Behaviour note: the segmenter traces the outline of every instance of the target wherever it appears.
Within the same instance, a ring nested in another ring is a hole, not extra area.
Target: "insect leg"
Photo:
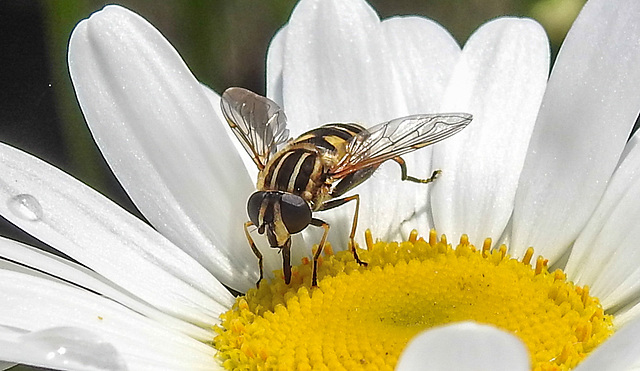
[[[249,221],[244,224],[244,229],[246,237],[248,241],[253,252],[258,259],[260,275],[259,279],[256,284],[256,288],[257,286],[258,288],[260,283],[263,278],[263,257],[261,253],[257,248],[254,242],[249,233],[248,228],[249,227],[254,225],[255,224],[250,221]]]
[[[340,199],[333,199],[325,202],[318,211],[326,210],[334,208],[342,205],[347,202],[355,200],[356,204],[354,215],[350,236],[349,244],[349,248],[358,264],[366,266],[368,264],[361,260],[358,256],[355,243],[355,236],[359,211],[360,199],[358,194]]]
[[[288,238],[285,243],[281,248],[283,263],[283,269],[285,281],[286,284],[289,284],[291,280],[291,273],[290,254],[291,242],[291,238]]]
[[[407,169],[405,161],[399,156],[392,158],[399,164],[401,168],[402,180],[406,180],[418,183],[428,183],[432,182],[441,174],[442,170],[435,170],[429,178],[425,179],[418,178],[411,176],[407,175]]]
[[[324,247],[328,234],[330,228],[329,224],[319,219],[313,218],[309,224],[320,227],[324,228],[324,232],[320,242],[316,251],[313,258],[312,279],[312,287],[317,287],[317,270],[318,260]]]

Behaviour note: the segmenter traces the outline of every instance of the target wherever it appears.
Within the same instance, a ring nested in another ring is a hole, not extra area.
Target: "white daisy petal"
[[[0,269],[4,269],[45,279],[53,280],[58,282],[67,284],[68,283],[52,276],[47,273],[36,270],[28,266],[23,266],[20,257],[27,255],[21,252],[22,248],[25,246],[16,241],[0,238]],[[36,254],[41,250],[36,248],[32,248]],[[6,251],[9,253],[5,255]]]
[[[16,268],[23,268],[17,271],[27,274],[53,279],[40,272],[46,272],[51,275],[95,292],[122,304],[135,311],[164,324],[168,327],[202,341],[210,340],[213,336],[212,332],[161,312],[136,298],[129,295],[116,287],[103,277],[88,269],[75,263],[38,249],[4,238],[0,238],[0,255],[4,258],[37,270],[32,270],[0,260],[0,268],[16,270]]]
[[[229,307],[233,300],[227,290],[197,262],[150,227],[98,193],[57,169],[25,153],[6,145],[0,145],[0,173],[4,174],[0,182],[0,214],[25,231],[90,268],[107,279],[162,311],[197,324],[211,325],[217,322],[218,315]]]
[[[277,70],[278,50],[283,48],[284,58],[282,70],[284,82],[283,91],[284,107],[296,134],[303,130],[327,122],[356,121],[368,126],[413,113],[425,113],[435,111],[459,53],[459,48],[449,33],[433,21],[417,17],[402,17],[380,22],[374,11],[363,1],[321,2],[315,1],[299,2],[288,25],[279,33],[273,49],[273,70]],[[357,187],[362,199],[359,224],[372,229],[377,236],[393,238],[399,235],[398,223],[411,218],[416,214],[416,199],[426,200],[427,187],[414,184],[402,184],[398,165],[384,164],[370,182]],[[336,246],[344,246],[352,218],[354,205],[348,205],[321,216],[333,226],[330,238]],[[407,156],[407,160],[412,168],[412,175],[428,177],[431,172],[428,149],[419,154]],[[373,206],[376,210],[385,209],[385,213],[372,213]],[[418,227],[413,219],[411,225],[409,229]],[[318,233],[310,232],[315,241]],[[397,227],[392,230],[390,221]]]
[[[396,17],[381,22],[369,5],[360,0],[336,1],[305,0],[299,3],[291,17],[289,24],[279,31],[270,46],[268,63],[269,95],[277,101],[281,92],[287,115],[299,132],[327,122],[359,122],[370,125],[409,114],[431,112],[439,106],[441,97],[459,53],[459,48],[451,35],[437,23],[421,17]]]
[[[460,55],[460,47],[450,33],[439,24],[429,19],[415,16],[405,16],[386,19],[380,25],[382,36],[385,40],[385,46],[388,51],[385,55],[389,60],[391,69],[387,72],[393,76],[393,83],[402,93],[398,95],[387,95],[386,99],[393,102],[394,106],[404,108],[405,112],[398,112],[397,115],[402,116],[411,114],[430,113],[440,109],[443,95],[453,72],[453,68]]]
[[[442,102],[442,98],[460,54],[460,47],[447,30],[437,23],[427,18],[406,16],[384,20],[381,24],[391,68],[389,72],[395,76],[393,80],[398,86],[399,93],[391,93],[386,97],[401,109],[396,113],[400,116],[412,114],[438,113]],[[390,239],[400,239],[407,236],[411,230],[419,228],[425,231],[431,226],[430,213],[426,212],[431,186],[401,181],[400,169],[397,164],[390,163],[383,166],[376,175],[373,182],[364,184],[362,188],[363,200],[362,225],[375,231],[379,237]],[[409,175],[424,179],[430,177],[433,171],[431,163],[431,148],[428,147],[402,156],[407,164]],[[382,214],[376,210],[386,210]],[[392,192],[395,197],[388,197]]]
[[[462,233],[467,233],[473,243],[481,245],[485,237],[500,237],[511,215],[513,203],[529,140],[546,83],[548,72],[549,54],[547,38],[541,26],[530,19],[501,18],[485,24],[472,35],[465,46],[443,103],[442,112],[468,112],[474,115],[472,123],[459,134],[434,146],[433,167],[444,171],[434,185],[431,197],[435,227],[457,241]]]
[[[181,333],[170,330],[161,324],[146,318],[120,305],[100,296],[72,286],[6,270],[0,270],[0,290],[5,305],[0,306],[0,327],[9,328],[26,333],[54,328],[78,328],[89,334],[98,334],[99,339],[86,339],[90,341],[98,340],[112,345],[130,369],[149,369],[153,367],[135,367],[147,364],[155,365],[161,369],[210,369],[216,366],[213,361],[214,349]],[[29,363],[29,359],[13,359],[8,357],[10,351],[15,350],[11,344],[4,343],[0,351],[0,358],[11,361]],[[22,340],[31,346],[37,346],[43,338],[35,335],[35,338],[13,339],[14,342]],[[82,351],[82,341],[76,341],[69,344],[74,350]],[[48,335],[57,334],[63,340],[70,335],[63,330]],[[48,367],[56,367],[55,363],[42,365]],[[6,336],[2,336],[2,341],[11,341]],[[18,342],[14,346],[20,349],[22,345]],[[35,360],[36,354],[30,359]]]
[[[592,295],[599,297],[604,307],[609,308],[621,305],[627,301],[640,296],[640,252],[636,244],[640,236],[640,227],[637,222],[640,218],[640,200],[637,195],[637,190],[640,185],[640,146],[636,146],[639,138],[633,137],[631,145],[634,149],[629,152],[614,174],[596,210],[575,243],[565,269],[570,278],[580,285],[590,285]]]
[[[22,364],[27,364],[35,366],[52,368],[85,370],[128,370],[127,365],[117,351],[114,346],[104,341],[97,335],[80,328],[63,327],[43,330],[16,336],[10,340],[6,340],[4,334],[0,334],[0,358],[11,359]]]
[[[640,319],[640,297],[637,297],[632,301],[620,308],[616,308],[614,311],[614,315],[613,322],[617,328],[621,328],[629,323]]]
[[[617,1],[614,7],[609,0],[592,0],[587,3],[571,29],[562,47],[551,75],[531,141],[515,203],[511,248],[519,255],[529,246],[534,246],[538,253],[553,261],[564,253],[563,249],[575,239],[595,208],[617,163],[637,114],[640,101],[636,88],[640,83],[640,42],[640,2],[633,0]]]
[[[461,371],[470,370],[497,370],[513,371],[530,369],[528,351],[522,342],[515,336],[491,326],[467,322],[437,328],[426,331],[414,338],[406,347],[399,359],[396,369],[400,371],[409,370],[457,370]]]
[[[112,169],[136,205],[150,222],[167,237],[194,257],[223,281],[238,289],[252,287],[255,269],[249,253],[237,253],[237,242],[243,239],[242,227],[245,217],[240,206],[253,189],[252,182],[242,169],[242,162],[232,143],[224,133],[224,123],[220,121],[200,85],[173,48],[156,29],[139,16],[121,7],[109,6],[77,25],[71,37],[69,49],[69,68],[79,102],[96,141]]]
[[[327,122],[361,122],[370,124],[397,117],[396,109],[388,97],[396,91],[385,91],[381,88],[391,84],[394,76],[388,66],[388,58],[382,37],[379,18],[368,4],[361,0],[305,0],[298,3],[287,26],[284,50],[283,87],[283,101],[287,116],[294,129],[294,135]]]
[[[228,139],[234,146],[236,153],[239,153],[245,168],[246,172],[253,181],[257,180],[258,173],[258,169],[251,156],[246,151],[228,124],[223,125],[228,138]],[[220,103],[221,97],[215,91],[204,85],[201,86],[207,98],[210,102],[219,120],[226,123],[226,120],[223,115]],[[249,192],[245,197],[245,203],[240,203],[238,209],[239,212],[247,217],[244,206],[249,195]],[[229,252],[215,250],[210,253],[214,254],[219,253],[223,255]],[[241,173],[242,169],[234,168],[236,172]],[[222,260],[227,257],[221,256]],[[237,198],[241,198],[239,194]]]
[[[635,135],[639,132],[637,130],[631,138],[630,137],[626,144],[622,154],[620,157],[619,164],[626,160],[626,159],[629,155],[631,153],[638,150],[637,147],[640,146],[640,135]]]
[[[612,371],[629,370],[631,366],[636,365],[640,359],[640,343],[638,339],[640,336],[640,321],[636,321],[626,325],[615,332],[609,339],[592,351],[590,355],[577,366],[573,371]]]
[[[283,78],[283,73],[285,57],[285,51],[287,30],[287,26],[285,24],[275,35],[271,41],[268,49],[266,67],[266,78],[267,76],[266,87],[267,97],[268,97],[283,107],[283,87],[284,83]]]

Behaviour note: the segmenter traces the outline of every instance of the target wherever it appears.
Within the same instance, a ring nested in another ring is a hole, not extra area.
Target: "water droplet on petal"
[[[67,369],[81,369],[127,371],[127,366],[113,345],[104,341],[94,333],[84,329],[71,327],[57,327],[34,332],[21,336],[21,346],[31,354],[34,361],[41,361],[48,367]]]
[[[7,202],[7,205],[9,209],[13,214],[22,219],[30,221],[36,221],[41,219],[43,215],[43,211],[41,206],[39,202],[33,195],[27,194],[20,194],[10,198]]]

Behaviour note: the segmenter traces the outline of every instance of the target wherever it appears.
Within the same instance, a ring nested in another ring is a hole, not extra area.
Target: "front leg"
[[[312,279],[312,287],[317,287],[317,276],[318,260],[320,256],[325,245],[329,230],[330,227],[329,224],[319,219],[313,218],[309,224],[316,226],[324,228],[324,232],[320,242],[316,251],[313,256]]]
[[[322,204],[318,211],[328,210],[342,205],[350,201],[356,200],[356,205],[353,219],[352,224],[351,232],[349,238],[349,248],[358,264],[363,266],[367,266],[367,263],[361,260],[358,256],[356,248],[355,240],[355,236],[357,225],[359,211],[360,199],[358,194],[343,198],[329,200]]]
[[[250,235],[248,228],[249,227],[254,225],[255,224],[250,221],[249,221],[244,224],[244,229],[246,237],[253,252],[258,259],[260,276],[259,279],[256,284],[256,288],[257,286],[258,288],[260,283],[263,278],[263,257],[261,253],[257,248],[253,240]]]
[[[292,276],[291,269],[290,256],[291,242],[291,238],[288,238],[283,246],[280,247],[282,255],[283,263],[283,271],[286,284],[289,284],[291,280],[291,274]]]

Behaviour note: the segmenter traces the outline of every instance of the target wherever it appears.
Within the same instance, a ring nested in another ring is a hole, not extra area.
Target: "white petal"
[[[238,289],[245,289],[253,285],[255,268],[251,253],[236,246],[243,241],[242,224],[245,218],[242,206],[253,189],[252,182],[242,169],[242,161],[225,133],[224,123],[220,121],[200,85],[173,48],[156,29],[139,16],[121,7],[109,6],[78,25],[71,36],[69,51],[69,68],[80,105],[96,141],[115,174],[142,213],[163,234],[194,257],[223,281]]]
[[[44,367],[53,367],[62,369],[119,371],[128,369],[125,361],[119,354],[116,348],[103,340],[97,335],[80,328],[64,327],[59,327],[28,333],[18,336],[11,340],[0,339],[0,357],[13,360],[20,363]]]
[[[444,171],[434,184],[431,199],[436,230],[457,240],[462,233],[467,233],[474,244],[481,244],[486,237],[493,237],[494,241],[500,237],[511,215],[515,194],[527,147],[545,87],[548,73],[549,54],[547,38],[541,26],[530,19],[501,18],[485,24],[472,35],[465,46],[443,103],[442,111],[471,113],[474,117],[470,125],[454,137],[434,146],[433,167]]]
[[[491,326],[477,324],[468,322],[431,329],[424,332],[413,339],[404,350],[399,359],[396,370],[428,370],[432,371],[445,370],[454,370],[458,371],[475,370],[513,371],[530,369],[528,351],[522,342],[515,336]]]
[[[629,370],[629,368],[640,361],[640,343],[638,340],[640,337],[640,321],[635,321],[616,331],[611,337],[598,347],[583,361],[573,371],[612,371]]]
[[[137,369],[136,365],[150,364],[163,369],[210,369],[215,366],[213,359],[214,349],[185,335],[168,329],[162,324],[146,318],[114,302],[82,289],[40,278],[0,269],[0,296],[4,305],[0,306],[0,327],[13,329],[25,333],[53,328],[68,327],[78,328],[94,334],[98,334],[100,340],[112,345],[131,369]],[[29,359],[9,358],[12,353],[19,356],[20,342],[13,345],[5,343],[0,348],[0,359],[16,362],[24,362],[28,363]],[[2,331],[2,340],[9,341],[6,331]],[[46,364],[42,366],[57,366],[54,364]],[[141,369],[152,368],[147,366]]]
[[[258,175],[258,169],[251,156],[246,151],[231,129],[229,125],[223,125],[229,141],[233,144],[236,152],[239,153],[244,165],[244,169],[251,179],[255,181]],[[221,122],[227,122],[223,115],[220,104],[221,98],[217,93],[205,85],[201,85],[204,92],[207,98],[210,102],[216,114]],[[213,254],[220,254],[219,259],[226,259],[225,255],[229,252],[215,250],[210,252]],[[249,192],[245,197],[245,202],[239,204],[239,207],[244,213],[246,201],[250,194]],[[242,169],[234,168],[237,173],[242,173]],[[237,198],[240,198],[239,193]]]
[[[517,194],[513,218],[512,247],[518,255],[529,246],[534,246],[537,252],[552,261],[564,253],[564,249],[575,239],[595,208],[617,163],[638,112],[640,97],[637,93],[640,82],[640,21],[640,2],[633,0],[592,0],[587,3],[571,29],[561,49],[551,75],[531,141]]]
[[[636,298],[624,306],[620,308],[616,308],[615,310],[610,310],[611,313],[614,314],[613,322],[616,327],[620,328],[628,324],[633,321],[640,320],[640,297],[636,297]]]
[[[267,96],[280,105],[283,106],[283,88],[284,84],[283,77],[283,73],[285,57],[285,50],[287,30],[287,26],[285,24],[275,35],[271,41],[268,50],[267,57],[266,70],[267,78],[266,85]]]
[[[380,25],[382,36],[385,40],[386,56],[391,60],[389,73],[402,94],[396,95],[387,94],[386,99],[392,101],[397,109],[406,106],[406,111],[397,113],[399,116],[411,114],[431,113],[436,111],[440,108],[444,93],[460,55],[460,48],[455,40],[447,30],[437,23],[429,19],[415,16],[405,16],[386,19]]]
[[[297,5],[286,28],[286,37],[284,50],[283,87],[283,101],[286,113],[294,128],[292,132],[295,136],[307,129],[328,122],[361,122],[370,124],[397,117],[399,111],[394,107],[389,95],[397,92],[382,89],[394,80],[389,66],[388,53],[381,36],[380,21],[372,8],[362,0],[304,0]]]
[[[448,31],[434,21],[425,18],[424,17],[395,17],[381,22],[382,31],[386,40],[394,82],[399,85],[400,94],[390,94],[387,99],[396,101],[394,105],[400,108],[406,106],[406,111],[398,114],[438,113],[441,106],[444,93],[460,55],[460,48]],[[396,164],[390,163],[383,166],[378,172],[371,183],[365,183],[362,188],[363,204],[361,223],[365,227],[370,228],[380,237],[392,240],[404,239],[412,229],[419,229],[426,233],[431,225],[431,214],[427,212],[431,186],[401,181],[400,169]],[[431,176],[433,169],[431,162],[431,148],[425,148],[402,156],[407,164],[408,174],[415,177],[425,179]]]
[[[397,17],[381,22],[371,7],[361,0],[333,1],[304,0],[300,2],[294,11],[288,25],[278,32],[270,47],[268,64],[269,78],[269,93],[277,102],[281,89],[287,116],[299,131],[328,122],[344,122],[355,121],[370,125],[409,114],[430,112],[438,107],[441,97],[460,49],[450,34],[435,22],[421,17]]]
[[[197,262],[150,227],[95,191],[55,168],[25,153],[0,143],[0,171],[3,175],[0,181],[0,215],[35,237],[82,263],[110,281],[162,311],[198,324],[212,324],[217,322],[218,315],[229,307],[233,300],[226,289]]]
[[[570,279],[581,285],[589,285],[593,295],[598,297],[605,308],[618,306],[631,299],[640,297],[640,253],[637,242],[640,237],[640,200],[636,192],[640,186],[640,147],[635,136],[630,144],[633,148],[628,154],[614,174],[596,210],[575,243],[565,269]]]
[[[449,33],[432,21],[417,17],[394,18],[381,23],[373,10],[365,3],[359,0],[339,1],[321,1],[311,0],[299,2],[288,25],[279,34],[270,51],[272,70],[277,71],[281,62],[284,79],[283,98],[285,109],[295,133],[326,122],[355,121],[368,126],[412,113],[427,113],[436,110],[454,64],[459,54],[459,48]],[[407,224],[407,229],[415,228],[426,221],[424,211],[428,187],[414,184],[401,184],[398,165],[384,164],[372,179],[356,189],[362,196],[359,224],[374,231],[379,237],[394,238],[401,232],[399,224],[421,212],[420,217]],[[335,245],[344,246],[353,214],[353,204],[321,215],[332,225],[331,237]],[[429,149],[407,157],[412,176],[427,177],[431,174]],[[284,61],[280,61],[279,54],[284,54]]]
[[[160,311],[127,293],[96,273],[80,265],[41,250],[8,239],[0,238],[0,257],[21,264],[20,266],[0,260],[0,268],[15,270],[23,273],[50,279],[54,279],[43,272],[64,280],[59,282],[69,282],[97,293],[124,305],[133,310],[157,321],[168,327],[202,341],[210,340],[213,336],[212,330],[207,330],[166,314]],[[38,271],[32,270],[24,267],[32,267]]]

